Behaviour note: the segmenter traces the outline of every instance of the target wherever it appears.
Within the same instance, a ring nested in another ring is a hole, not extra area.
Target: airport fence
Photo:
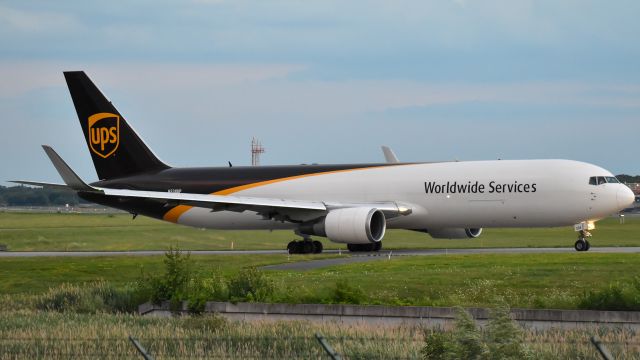
[[[371,337],[335,337],[310,334],[306,336],[272,337],[216,337],[162,338],[145,336],[137,338],[17,338],[0,338],[0,359],[32,358],[61,359],[104,359],[178,359],[189,358],[212,359],[402,359],[425,359],[424,340]],[[640,343],[628,343],[608,342],[586,338],[581,341],[559,341],[551,339],[525,343],[533,358],[540,359],[575,358],[594,359],[640,359]],[[321,339],[326,343],[324,347]]]

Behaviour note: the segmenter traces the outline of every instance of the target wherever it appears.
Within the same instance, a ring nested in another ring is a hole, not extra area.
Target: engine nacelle
[[[384,236],[386,228],[386,220],[384,214],[379,210],[374,208],[359,207],[355,208],[346,208],[331,210],[322,221],[311,225],[302,226],[300,230],[303,234],[322,236],[326,237],[330,240],[337,243],[358,244],[366,244],[375,243],[381,241]]]
[[[482,228],[441,228],[439,229],[428,229],[428,233],[435,239],[455,239],[476,238],[480,236],[482,232]]]

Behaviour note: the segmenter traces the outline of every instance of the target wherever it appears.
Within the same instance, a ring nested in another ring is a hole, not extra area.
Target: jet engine
[[[330,240],[337,243],[358,244],[367,244],[380,242],[384,236],[386,228],[386,220],[382,211],[374,208],[358,207],[352,208],[342,208],[329,211],[322,221],[308,225],[304,225],[300,227],[300,233],[308,235],[313,235],[326,237]]]
[[[435,239],[455,239],[476,238],[480,236],[482,232],[482,228],[441,228],[439,229],[428,229],[427,232]]]

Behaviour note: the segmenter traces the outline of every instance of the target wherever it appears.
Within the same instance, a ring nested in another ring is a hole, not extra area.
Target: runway
[[[382,250],[376,253],[351,253],[347,251],[331,250],[325,250],[323,254],[334,254],[351,255],[346,258],[352,261],[363,261],[362,258],[370,259],[387,258],[391,256],[420,256],[480,254],[516,254],[539,253],[575,253],[574,248],[482,248],[460,249],[424,249]],[[0,258],[41,257],[102,257],[125,256],[156,256],[165,254],[165,250],[143,250],[139,251],[32,251],[0,251]],[[189,252],[193,255],[261,255],[278,254],[287,255],[287,250],[193,250]],[[587,253],[640,253],[640,247],[592,247]],[[294,260],[297,256],[291,254],[290,258]]]

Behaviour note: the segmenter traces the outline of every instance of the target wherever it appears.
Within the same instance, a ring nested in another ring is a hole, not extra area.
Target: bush
[[[165,270],[163,276],[151,277],[149,280],[152,290],[151,300],[157,304],[165,300],[169,300],[174,303],[182,300],[184,294],[188,283],[190,279],[191,271],[190,253],[185,254],[177,248],[171,247],[166,251],[164,260]]]
[[[523,332],[519,326],[511,319],[509,310],[505,305],[500,305],[491,312],[489,326],[483,331],[478,328],[472,316],[462,308],[458,308],[457,311],[454,330],[450,333],[431,330],[425,334],[425,344],[421,352],[424,359],[435,359],[439,360],[454,359],[527,359],[532,357],[530,351],[524,344]]]
[[[491,359],[524,359],[530,357],[529,350],[523,345],[524,335],[522,329],[511,317],[509,309],[506,304],[502,304],[492,310],[490,315],[491,319],[488,326],[486,338],[488,345],[488,350]]]
[[[47,292],[36,297],[34,303],[36,308],[42,310],[62,312],[92,313],[107,312],[115,313],[122,312],[132,312],[136,310],[139,298],[136,294],[136,290],[134,286],[128,285],[121,289],[117,289],[105,282],[101,281],[82,285],[63,284],[59,286],[50,288]]]
[[[238,274],[230,279],[228,283],[228,292],[230,300],[234,302],[241,301],[266,301],[274,294],[274,285],[272,281],[265,276],[263,272],[254,267],[250,267],[241,270]]]
[[[199,314],[203,312],[207,301],[228,301],[230,294],[229,288],[232,281],[236,289],[234,295],[239,300],[250,300],[263,299],[273,291],[266,286],[267,280],[257,270],[241,272],[237,277],[228,283],[224,278],[214,273],[210,275],[193,270],[193,264],[189,253],[185,253],[176,248],[172,247],[165,253],[164,264],[164,271],[157,275],[141,275],[139,294],[143,294],[142,301],[151,301],[156,304],[166,301],[170,302],[172,310],[177,311],[182,309],[182,304],[185,300],[190,313]]]
[[[222,277],[215,274],[207,277],[203,275],[196,275],[191,278],[187,287],[184,299],[188,302],[188,309],[190,313],[199,314],[203,312],[207,301],[226,301],[229,299],[229,295],[227,281]]]
[[[435,330],[425,331],[425,345],[421,351],[421,353],[424,359],[437,360],[444,360],[450,358],[452,355],[452,351],[451,347],[452,341],[451,337],[447,332]]]
[[[618,283],[612,283],[606,288],[600,290],[588,292],[584,294],[582,299],[578,302],[578,308],[582,309],[599,310],[624,311],[636,311],[640,310],[640,277],[636,277],[632,282],[622,285]]]
[[[337,280],[331,299],[333,303],[342,304],[360,304],[365,302],[366,297],[364,291],[359,287],[353,286],[344,280]]]
[[[486,345],[482,340],[482,334],[480,330],[477,326],[472,316],[465,310],[461,308],[456,308],[456,313],[455,328],[453,335],[454,343],[452,347],[456,359],[480,359],[483,354],[486,350]]]

